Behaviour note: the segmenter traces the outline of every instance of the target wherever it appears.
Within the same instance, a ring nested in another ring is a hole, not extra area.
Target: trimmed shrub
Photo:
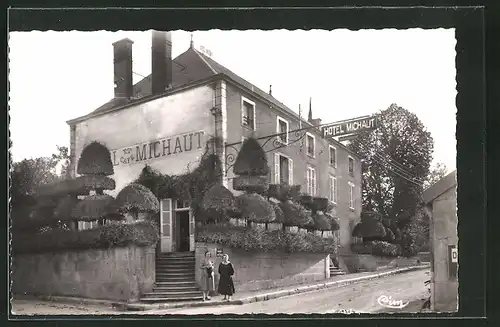
[[[314,223],[310,214],[304,207],[297,203],[291,201],[287,201],[279,204],[283,212],[284,216],[284,225],[289,226],[295,226],[304,227],[309,225],[313,225]]]
[[[212,210],[224,213],[231,208],[234,207],[235,202],[235,198],[231,191],[226,188],[222,184],[216,183],[205,193],[202,199],[201,203],[201,207],[205,210]]]
[[[91,195],[80,201],[76,205],[72,210],[71,217],[76,220],[91,221],[102,219],[110,214],[115,213],[113,205],[114,199],[111,195]]]
[[[113,206],[115,210],[121,213],[132,212],[159,212],[159,201],[151,191],[147,188],[140,184],[132,183],[127,186],[120,191],[117,196],[114,202]]]
[[[289,190],[288,198],[294,201],[298,201],[300,196],[301,185],[300,184],[298,185],[290,185]]]
[[[283,212],[281,208],[278,204],[274,203],[272,203],[272,206],[274,210],[275,214],[275,222],[280,223],[284,223],[285,221],[285,217]]]
[[[90,190],[114,190],[116,186],[115,180],[106,176],[98,175],[84,175],[76,178],[73,182],[73,187],[75,191],[78,190],[78,193],[83,192],[87,192]]]
[[[243,175],[241,176],[236,176],[233,180],[233,189],[250,193],[255,193],[263,195],[267,192],[269,185],[267,176],[251,176]]]
[[[267,191],[267,195],[268,197],[272,197],[278,199],[279,199],[280,195],[280,191],[281,185],[277,184],[269,184],[268,190]]]
[[[338,218],[331,215],[327,213],[325,213],[325,216],[328,220],[330,224],[331,228],[332,231],[336,231],[340,229],[340,222]]]
[[[81,175],[101,175],[106,176],[113,175],[114,171],[109,150],[103,145],[97,142],[92,142],[84,148],[78,161],[77,166],[77,173]]]
[[[270,202],[260,195],[256,194],[242,194],[236,198],[236,207],[240,210],[242,214],[242,218],[248,219],[250,221],[258,223],[263,223],[275,221],[276,217],[275,212]]]
[[[267,176],[269,173],[269,169],[266,155],[264,151],[258,141],[254,138],[249,138],[244,141],[240,150],[237,156],[233,170],[235,175],[260,176]]]
[[[114,224],[101,226],[91,229],[79,231],[72,231],[60,229],[55,229],[39,234],[32,235],[26,234],[21,234],[12,241],[12,249],[14,253],[36,253],[94,249],[102,249],[118,247],[123,247],[134,244],[140,246],[151,246],[157,243],[159,237],[157,228],[152,222],[146,221],[142,221],[131,224]]]
[[[331,230],[331,226],[329,221],[325,215],[321,212],[318,212],[314,214],[313,213],[312,217],[314,221],[314,226],[316,230],[323,231]]]
[[[312,196],[306,194],[302,194],[301,196],[300,194],[300,199],[299,201],[301,205],[310,210],[313,205],[313,200]]]
[[[378,238],[382,238],[386,235],[385,227],[378,221],[367,219],[368,220],[363,220],[355,226],[351,235],[355,237],[368,238],[372,238],[376,237]]]
[[[327,210],[328,204],[328,200],[327,198],[319,197],[314,197],[313,200],[314,209],[315,211],[319,211],[326,212]]]
[[[383,236],[383,241],[391,242],[395,241],[395,236],[391,229],[386,227],[385,230],[386,233],[384,237]]]

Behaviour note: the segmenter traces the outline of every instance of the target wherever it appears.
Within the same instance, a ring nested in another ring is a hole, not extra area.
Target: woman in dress
[[[234,274],[234,270],[233,266],[229,261],[229,256],[225,253],[222,258],[222,262],[219,266],[218,271],[219,275],[220,275],[218,287],[218,293],[225,296],[223,300],[230,301],[232,296],[235,292],[234,284],[232,278]]]
[[[200,285],[203,292],[203,301],[210,300],[210,292],[214,290],[214,265],[211,259],[211,255],[210,251],[206,251],[204,260],[202,261],[201,268],[201,278]]]

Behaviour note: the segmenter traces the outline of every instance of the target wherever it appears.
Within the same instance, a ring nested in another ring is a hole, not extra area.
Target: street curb
[[[248,297],[243,299],[223,302],[206,302],[184,303],[162,303],[154,304],[132,303],[113,303],[113,307],[124,310],[137,311],[142,311],[157,310],[177,308],[202,307],[211,307],[227,305],[241,305],[250,303],[259,302],[275,299],[291,295],[314,291],[334,287],[339,287],[363,281],[366,281],[418,270],[430,268],[429,264],[423,265],[408,267],[390,271],[378,273],[371,275],[358,277],[344,280],[325,282],[318,284],[304,286],[293,289],[271,292]]]
[[[29,300],[34,299],[52,302],[63,303],[79,304],[107,306],[124,305],[129,305],[125,302],[120,302],[109,300],[95,299],[87,298],[71,297],[65,296],[35,295],[15,295],[14,298],[17,299],[25,299]]]

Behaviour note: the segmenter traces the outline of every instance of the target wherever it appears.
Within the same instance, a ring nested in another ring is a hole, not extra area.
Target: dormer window
[[[306,147],[307,155],[314,158],[315,156],[315,138],[312,134],[308,133],[306,135]]]

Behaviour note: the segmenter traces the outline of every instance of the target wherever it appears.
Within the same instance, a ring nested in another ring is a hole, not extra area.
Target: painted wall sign
[[[377,128],[377,118],[374,116],[369,116],[360,118],[330,124],[322,127],[323,137],[333,137],[338,136],[355,133],[363,131],[372,130]]]
[[[160,158],[194,150],[201,149],[204,144],[203,135],[204,137],[204,131],[197,131],[173,136],[154,141],[136,145],[111,151],[111,156],[114,166],[124,165],[128,165],[141,162],[148,160],[160,159]]]

